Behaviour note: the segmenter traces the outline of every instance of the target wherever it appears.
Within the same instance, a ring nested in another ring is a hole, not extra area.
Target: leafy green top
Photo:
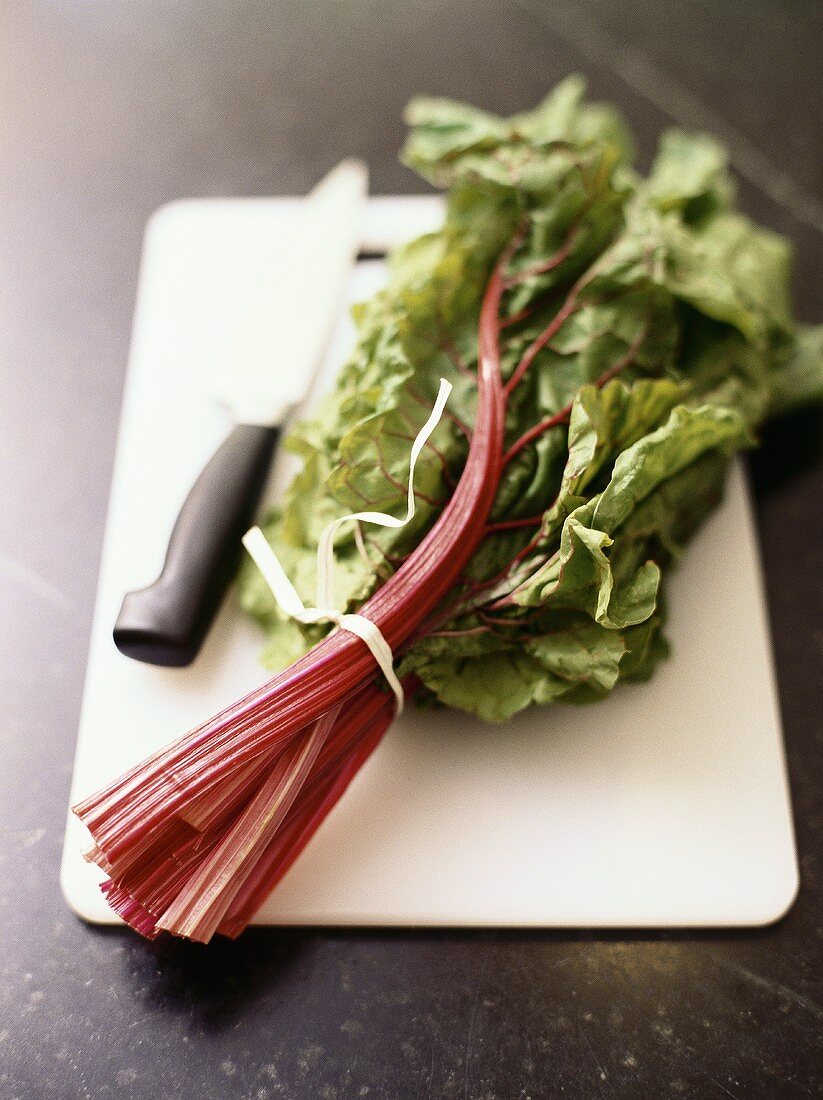
[[[454,383],[448,413],[418,463],[416,485],[419,507],[414,522],[400,531],[354,527],[337,541],[339,606],[355,610],[393,570],[437,517],[462,470],[474,415],[478,309],[491,269],[510,240],[519,242],[509,265],[501,331],[502,365],[510,390],[506,429],[507,455],[488,532],[459,590],[399,660],[401,674],[417,676],[427,697],[492,720],[503,720],[533,702],[587,702],[605,696],[620,679],[645,679],[663,654],[661,578],[720,495],[729,454],[752,443],[754,431],[767,416],[823,395],[823,327],[797,327],[789,314],[789,244],[733,210],[734,189],[723,150],[709,137],[667,132],[647,179],[634,173],[627,127],[611,108],[584,103],[582,81],[570,77],[533,111],[505,120],[445,99],[417,99],[407,108],[411,129],[403,160],[449,193],[445,226],[394,253],[387,289],[355,309],[358,345],[316,416],[295,429],[288,444],[304,465],[265,530],[305,601],[313,600],[316,540],[329,519],[364,508],[402,509],[411,440],[428,414],[442,376]],[[271,634],[265,663],[281,668],[306,650],[323,632],[284,621],[255,570],[246,564],[239,579],[242,604]]]

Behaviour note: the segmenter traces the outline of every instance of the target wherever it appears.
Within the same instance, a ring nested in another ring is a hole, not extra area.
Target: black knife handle
[[[276,427],[241,424],[233,429],[202,471],[185,500],[172,531],[163,570],[153,585],[125,595],[112,635],[119,651],[132,658],[156,665],[180,667],[190,664],[200,649],[239,560],[242,536],[251,524],[264,487],[279,433]]]

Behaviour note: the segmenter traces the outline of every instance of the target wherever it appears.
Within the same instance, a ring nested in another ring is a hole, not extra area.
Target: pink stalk
[[[155,857],[144,862],[121,878],[102,887],[111,907],[136,930],[153,939],[161,928],[204,941],[209,938],[224,912],[226,920],[236,920],[237,910],[255,898],[255,910],[273,885],[272,874],[279,880],[314,833],[367,756],[360,748],[368,740],[370,753],[390,724],[394,706],[394,698],[375,683],[359,694],[349,716],[336,722],[321,746],[301,783],[294,784],[295,796],[288,809],[288,824],[282,829],[284,813],[280,813],[265,836],[258,829],[261,814],[270,811],[282,786],[282,779],[291,775],[295,754],[287,749],[275,765],[269,764],[270,779],[260,787],[246,791],[246,810],[228,823],[220,821],[206,837],[178,821],[176,839],[160,838]],[[206,866],[213,863],[218,845],[224,845],[219,871],[234,859],[234,875],[220,875],[224,889],[215,889],[216,877],[206,874],[211,897],[207,902],[200,884]],[[245,836],[248,851],[238,860],[240,840]],[[192,906],[198,907],[195,921],[190,913]],[[171,912],[174,907],[185,910],[182,915]],[[414,684],[406,682],[407,692],[414,691]],[[265,841],[274,833],[275,843]],[[225,844],[230,834],[234,843]]]
[[[177,898],[162,915],[156,927],[205,942],[210,939],[263,849],[279,828],[305,781],[337,717],[339,707],[335,708],[318,720],[304,742],[294,754],[288,753],[280,760],[257,793],[189,881],[185,893]]]
[[[241,932],[267,897],[293,864],[382,739],[393,718],[393,698],[381,691],[382,699],[375,697],[376,715],[369,717],[365,730],[352,741],[349,733],[347,746],[335,767],[327,767],[301,799],[286,827],[278,833],[238,895],[218,930],[222,934],[234,937]]]

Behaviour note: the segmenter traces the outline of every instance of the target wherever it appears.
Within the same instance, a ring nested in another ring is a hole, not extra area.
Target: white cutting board
[[[798,876],[770,646],[752,518],[740,466],[732,470],[726,501],[698,535],[670,585],[672,657],[646,685],[622,687],[609,700],[588,708],[536,708],[501,727],[485,726],[458,713],[406,712],[257,917],[260,923],[631,927],[758,925],[780,918],[796,895]],[[266,676],[256,661],[263,639],[229,599],[195,665],[183,670],[157,669],[125,658],[115,649],[110,633],[124,592],[152,581],[161,566],[169,531],[185,493],[229,425],[201,387],[238,310],[256,287],[290,199],[182,201],[160,209],[148,226],[79,733],[71,800],[78,799],[259,683]],[[435,225],[441,215],[437,199],[371,199],[363,243],[372,250]],[[100,875],[80,858],[86,830],[70,816],[60,880],[70,907],[91,922],[114,921],[97,888]],[[381,263],[361,263],[352,280],[352,299],[370,295],[384,277]],[[353,334],[345,319],[326,365],[326,384],[345,354]],[[291,460],[280,458],[273,473],[273,495],[287,478]]]

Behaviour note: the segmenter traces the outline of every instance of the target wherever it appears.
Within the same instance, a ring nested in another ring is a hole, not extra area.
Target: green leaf
[[[367,507],[398,513],[405,507],[410,442],[432,409],[441,376],[453,384],[447,414],[417,464],[417,517],[401,531],[350,525],[336,539],[336,603],[355,611],[401,564],[441,515],[465,464],[475,414],[479,311],[493,267],[516,234],[501,310],[501,370],[510,380],[527,349],[541,345],[506,406],[504,448],[512,454],[496,487],[491,529],[430,627],[398,661],[401,672],[419,676],[425,698],[498,722],[535,703],[596,701],[625,680],[645,680],[668,651],[663,635],[665,581],[695,530],[720,499],[729,455],[748,445],[766,417],[823,396],[823,327],[795,326],[789,307],[790,246],[736,212],[726,153],[710,136],[667,132],[646,180],[631,168],[631,140],[624,122],[612,107],[586,102],[584,81],[572,76],[533,109],[505,119],[446,99],[420,98],[409,104],[404,162],[448,191],[445,225],[394,252],[386,289],[353,310],[358,340],[333,389],[312,418],[296,425],[287,443],[303,465],[264,527],[304,602],[314,602],[317,539],[330,519]],[[267,631],[266,663],[279,668],[303,653],[330,628],[288,623],[248,561],[239,575],[241,604]],[[540,337],[563,309],[565,318],[545,341]]]
[[[539,606],[545,609],[562,608],[586,611],[598,624],[611,629],[620,629],[646,620],[655,609],[661,570],[652,562],[644,562],[631,577],[618,587],[611,567],[609,552],[615,541],[604,532],[587,526],[585,520],[592,509],[585,505],[569,516],[563,525],[559,550],[528,584],[514,591],[514,600],[522,606]]]
[[[692,223],[715,211],[728,208],[734,197],[734,186],[728,170],[728,157],[722,146],[709,136],[689,134],[679,130],[669,130],[661,136],[659,149],[643,189],[646,196],[662,212],[679,211],[684,220]]]
[[[698,463],[708,453],[722,458],[749,441],[742,419],[730,410],[709,406],[693,409],[680,405],[674,408],[663,426],[645,435],[617,454],[606,488],[563,518],[558,550],[516,587],[511,597],[518,606],[582,610],[602,626],[616,629],[637,624],[654,614],[660,577],[660,567],[651,560],[630,560],[623,551],[623,538],[635,539],[636,513],[649,498],[665,501],[660,488]],[[585,477],[585,468],[572,483],[576,489]],[[575,457],[578,463],[586,450],[578,444]],[[614,559],[621,560],[621,571],[615,576]],[[608,396],[600,396],[603,407],[609,403]]]
[[[592,514],[592,523],[607,532],[612,533],[627,520],[632,510],[664,482],[678,474],[707,452],[718,450],[726,454],[752,443],[743,421],[735,410],[712,406],[704,406],[694,409],[679,405],[672,412],[666,424],[620,453],[615,463],[610,482],[596,501]]]
[[[667,228],[669,261],[665,274],[665,284],[675,296],[691,304],[708,316],[734,326],[751,342],[768,347],[772,342],[790,338],[792,330],[788,293],[791,261],[791,248],[786,240],[769,231],[755,226],[739,213],[719,212],[692,229],[669,224]]]
[[[685,387],[668,379],[651,380],[643,379],[628,387],[616,379],[600,390],[592,386],[583,386],[576,395],[571,414],[568,441],[568,457],[561,485],[560,496],[578,495],[590,485],[604,466],[662,422],[686,394]]]
[[[552,702],[582,702],[604,697],[615,685],[620,674],[620,663],[627,650],[620,632],[606,630],[580,617],[566,616],[562,628],[528,640],[524,645],[502,646],[494,640],[482,649],[474,640],[469,656],[455,651],[454,639],[432,639],[424,641],[403,664],[403,672],[414,672],[442,704],[464,710],[487,721],[503,722],[530,705]]]

